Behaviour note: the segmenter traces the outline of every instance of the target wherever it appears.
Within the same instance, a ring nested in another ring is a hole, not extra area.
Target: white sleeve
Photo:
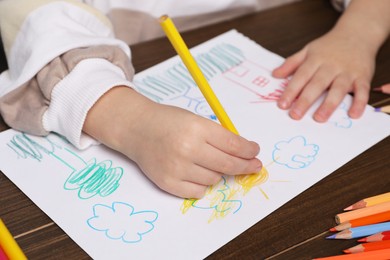
[[[54,59],[73,49],[104,45],[120,48],[130,61],[130,49],[125,43],[115,38],[109,20],[96,10],[77,1],[47,1],[39,6],[34,1],[18,0],[9,0],[0,10],[2,30],[2,36],[5,48],[9,69],[0,75],[0,97],[8,94],[32,79],[48,64]],[[80,62],[61,80],[53,88],[48,99],[49,105],[42,117],[42,124],[44,129],[49,132],[54,131],[64,136],[78,148],[85,148],[97,142],[82,132],[82,128],[87,114],[89,110],[101,96],[114,86],[123,85],[131,87],[131,83],[125,72],[118,66],[105,59],[88,57]],[[15,11],[10,15],[11,10]]]

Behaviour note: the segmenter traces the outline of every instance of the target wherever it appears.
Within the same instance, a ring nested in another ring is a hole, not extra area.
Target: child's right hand
[[[202,198],[208,186],[218,183],[221,179],[223,174],[232,175],[247,174],[261,171],[262,163],[256,157],[260,149],[257,143],[249,141],[232,133],[216,123],[180,108],[158,104],[147,99],[129,88],[118,87],[113,89],[99,100],[89,113],[83,130],[110,147],[124,154],[136,162],[144,173],[158,186],[162,189],[177,196],[187,198]],[[101,120],[109,120],[111,128],[105,130],[101,128],[108,123],[102,124]],[[116,131],[111,129],[114,124]]]

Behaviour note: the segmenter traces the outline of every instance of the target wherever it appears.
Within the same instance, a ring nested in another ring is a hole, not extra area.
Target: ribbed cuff
[[[48,109],[43,116],[43,127],[48,131],[52,131],[62,135],[68,139],[75,146],[80,149],[84,149],[98,142],[88,135],[83,133],[82,129],[88,112],[98,99],[109,90],[114,87],[122,85],[132,87],[132,84],[126,79],[122,70],[105,59],[100,59],[94,58],[81,61],[67,76],[54,87],[51,97],[51,102]]]

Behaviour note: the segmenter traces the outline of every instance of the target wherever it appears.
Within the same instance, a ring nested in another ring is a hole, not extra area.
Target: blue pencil
[[[390,230],[390,222],[386,222],[382,223],[363,226],[352,228],[346,229],[336,234],[327,237],[327,239],[350,239],[363,237],[375,234],[375,233],[382,232],[388,230]]]

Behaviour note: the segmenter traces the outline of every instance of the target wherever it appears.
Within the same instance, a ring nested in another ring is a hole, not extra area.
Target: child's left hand
[[[347,93],[352,92],[354,93],[353,103],[349,109],[348,113],[351,118],[359,118],[363,113],[369,97],[370,83],[374,72],[376,51],[367,43],[340,30],[332,30],[327,34],[311,42],[300,51],[290,57],[279,67],[274,70],[272,75],[278,78],[285,78],[292,75],[292,79],[278,102],[278,106],[283,109],[290,109],[289,114],[292,118],[298,120],[302,118],[312,104],[327,90],[329,90],[323,102],[315,112],[313,118],[319,122],[326,122],[331,115],[342,101]]]

